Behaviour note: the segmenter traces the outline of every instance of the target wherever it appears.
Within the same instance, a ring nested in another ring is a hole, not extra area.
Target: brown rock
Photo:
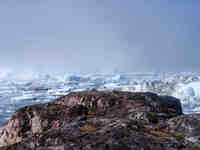
[[[186,138],[190,133],[179,133],[178,129],[177,134],[174,132],[175,128],[175,124],[173,124],[173,119],[181,117],[182,113],[181,105],[179,100],[171,97],[161,97],[152,93],[138,93],[109,91],[99,92],[95,90],[68,94],[69,95],[60,98],[53,102],[46,104],[39,104],[25,107],[18,110],[7,124],[0,128],[1,137],[0,138],[0,150],[22,150],[20,149],[29,150],[84,150],[122,150],[180,150],[186,150],[199,148],[198,145],[193,145],[191,141]]]
[[[178,136],[184,136],[187,140],[197,144],[200,145],[200,114],[191,114],[189,115],[184,115],[173,118],[168,120],[165,125],[165,131],[171,132]]]

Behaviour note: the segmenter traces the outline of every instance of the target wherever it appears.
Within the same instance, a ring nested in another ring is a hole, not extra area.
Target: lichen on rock
[[[56,100],[56,101],[45,104],[38,104],[30,106],[27,106],[16,111],[9,122],[0,128],[0,150],[22,150],[20,149],[29,150],[59,149],[66,150],[79,150],[83,149],[88,150],[109,150],[115,149],[138,150],[180,150],[199,149],[198,138],[200,135],[199,131],[200,115],[183,115],[180,101],[176,98],[165,96],[159,96],[153,93],[148,92],[144,93],[123,92],[117,91],[106,91],[88,90],[90,91],[77,92],[73,92]],[[193,143],[197,141],[197,145]]]

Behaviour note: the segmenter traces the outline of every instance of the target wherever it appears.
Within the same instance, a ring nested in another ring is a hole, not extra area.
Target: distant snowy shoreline
[[[104,74],[100,73],[92,74],[47,74],[35,72],[27,72],[17,73],[6,71],[8,72],[0,72],[0,102],[1,100],[0,109],[0,124],[1,124],[9,119],[14,111],[19,108],[28,105],[39,103],[44,103],[55,100],[59,97],[67,94],[71,92],[86,90],[86,89],[111,90],[127,91],[136,92],[147,92],[147,91],[156,93],[160,95],[168,95],[173,96],[180,99],[182,104],[184,113],[189,113],[200,112],[200,73],[187,73],[189,72],[181,73],[132,73]]]

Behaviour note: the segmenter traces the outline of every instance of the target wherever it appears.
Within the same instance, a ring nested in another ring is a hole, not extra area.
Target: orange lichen
[[[93,113],[94,112],[88,111],[88,115],[92,115]]]
[[[162,137],[171,138],[175,138],[177,140],[184,140],[185,139],[184,136],[178,136],[173,134],[173,133],[161,131],[162,130],[157,130],[150,128],[152,127],[144,126],[139,126],[138,130],[139,129],[141,131],[147,132],[153,135]]]
[[[101,129],[99,128],[101,127],[98,127],[94,125],[87,125],[80,127],[80,131],[85,132],[95,132]]]
[[[94,118],[90,117],[87,117],[87,120],[92,120]]]

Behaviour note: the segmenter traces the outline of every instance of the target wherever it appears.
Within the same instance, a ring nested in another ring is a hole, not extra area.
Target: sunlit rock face
[[[194,134],[198,127],[191,122],[198,123],[199,119],[199,116],[191,117],[183,115],[181,105],[179,100],[173,97],[165,96],[159,96],[155,94],[147,92],[145,93],[121,92],[117,91],[106,91],[88,90],[90,91],[75,92],[71,93],[56,100],[56,101],[45,104],[38,104],[24,107],[16,111],[8,123],[0,128],[0,150],[6,150],[10,149],[21,150],[21,149],[30,150],[58,149],[60,150],[83,149],[87,150],[114,149],[141,150],[141,149],[156,150],[170,150],[168,149],[177,150],[181,149],[186,150],[200,148],[197,141],[196,145],[192,143],[198,140],[199,133]],[[179,128],[175,122],[177,121],[182,123],[183,128]],[[189,121],[189,125],[180,120],[187,120],[188,117]]]

